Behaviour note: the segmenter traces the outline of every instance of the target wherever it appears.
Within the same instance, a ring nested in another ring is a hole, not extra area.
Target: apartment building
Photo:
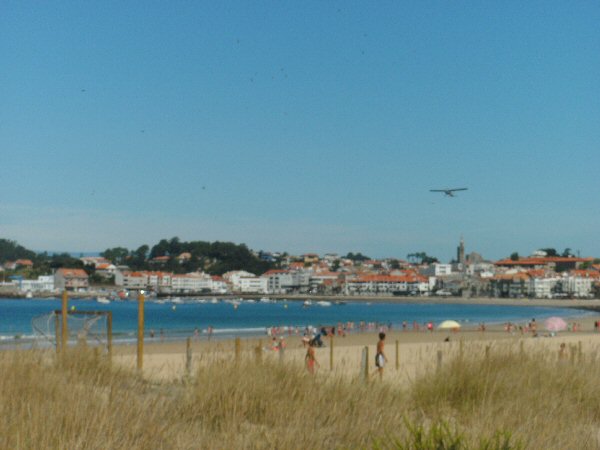
[[[76,291],[87,290],[89,287],[88,275],[83,269],[79,269],[59,268],[54,275],[54,282],[55,288],[61,290]]]
[[[238,292],[251,294],[250,293],[264,294],[269,293],[268,286],[268,279],[261,277],[240,277],[238,281],[239,287]]]

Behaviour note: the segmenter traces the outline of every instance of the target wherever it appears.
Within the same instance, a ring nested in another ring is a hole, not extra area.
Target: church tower
[[[463,236],[461,236],[460,243],[458,247],[457,248],[457,262],[464,265],[466,261],[465,258],[465,249],[464,240]]]

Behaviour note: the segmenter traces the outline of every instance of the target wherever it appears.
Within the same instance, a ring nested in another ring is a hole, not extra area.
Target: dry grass
[[[296,366],[266,361],[257,365],[251,358],[238,364],[224,361],[203,368],[186,381],[152,383],[130,372],[109,365],[107,360],[90,350],[71,350],[64,360],[58,362],[53,354],[28,351],[0,352],[0,448],[21,449],[264,449],[365,448],[392,449],[531,449],[599,448],[598,431],[600,424],[600,369],[595,361],[557,362],[555,358],[537,354],[525,356],[516,351],[494,352],[487,357],[480,351],[468,351],[445,364],[441,369],[422,375],[407,388],[397,383],[373,381],[368,384],[323,372],[312,377]]]

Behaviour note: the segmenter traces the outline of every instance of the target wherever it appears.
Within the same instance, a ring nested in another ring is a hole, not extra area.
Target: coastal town
[[[152,295],[164,296],[219,295],[299,295],[358,296],[465,297],[568,299],[600,298],[600,259],[575,256],[566,251],[560,255],[552,249],[538,250],[525,257],[514,254],[504,259],[489,262],[476,252],[466,253],[462,237],[456,251],[456,258],[448,263],[442,263],[421,253],[412,254],[406,259],[370,259],[360,254],[343,256],[331,253],[321,255],[310,253],[296,256],[265,252],[253,252],[256,258],[266,262],[278,261],[277,268],[271,268],[261,273],[253,273],[247,270],[229,270],[217,276],[200,270],[189,272],[166,270],[174,265],[182,267],[194,256],[189,252],[152,257],[145,261],[153,270],[137,270],[102,256],[84,256],[79,258],[80,267],[61,267],[34,278],[27,278],[27,269],[34,265],[28,258],[4,262],[0,270],[1,278],[0,293],[7,296],[38,297],[52,296],[64,290],[82,295],[106,292],[108,296],[126,298],[129,292],[143,290]]]

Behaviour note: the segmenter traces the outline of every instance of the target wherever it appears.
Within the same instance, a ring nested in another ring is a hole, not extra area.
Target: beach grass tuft
[[[525,355],[511,349],[484,353],[475,349],[450,359],[440,367],[421,374],[409,386],[394,382],[394,371],[388,371],[382,382],[375,378],[366,383],[357,378],[338,376],[322,371],[311,377],[302,367],[266,360],[259,363],[248,357],[237,362],[224,360],[203,366],[182,381],[150,381],[137,373],[110,364],[107,358],[91,348],[70,349],[61,358],[50,352],[28,351],[9,351],[0,353],[0,448],[158,449],[219,448],[253,449],[340,448],[408,449],[471,449],[502,450],[528,448],[536,449],[597,448],[600,425],[600,369],[594,359],[558,361],[556,355],[538,354]]]

